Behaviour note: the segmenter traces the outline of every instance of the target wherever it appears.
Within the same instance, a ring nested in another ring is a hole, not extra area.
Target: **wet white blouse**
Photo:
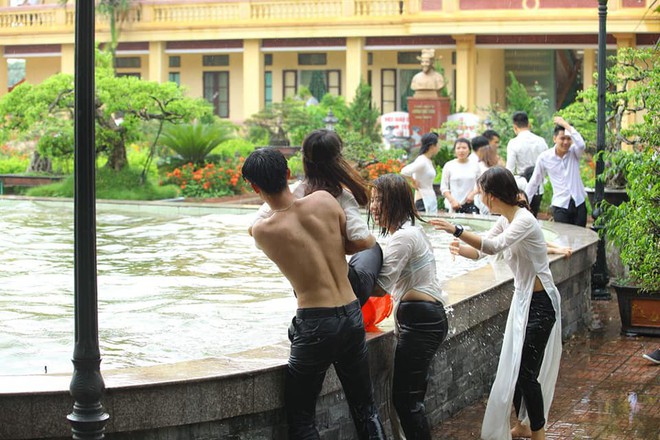
[[[441,183],[441,191],[444,196],[445,191],[450,191],[452,196],[461,204],[465,203],[469,193],[475,189],[477,179],[480,175],[480,171],[477,163],[469,160],[464,163],[460,163],[456,158],[446,163],[443,168]],[[451,206],[445,197],[445,207],[449,212],[453,212]]]
[[[504,216],[500,216],[494,225],[482,241],[481,252],[491,255],[503,252],[503,256],[514,275],[514,292],[507,320],[497,373],[489,398],[483,423],[481,437],[485,440],[511,440],[509,420],[513,399],[514,389],[518,375],[530,304],[533,293],[534,281],[537,275],[551,299],[555,312],[556,320],[547,344],[538,380],[542,388],[545,418],[548,419],[549,408],[552,403],[562,350],[561,333],[561,318],[560,295],[554,283],[549,267],[546,242],[539,224],[533,215],[527,209],[518,209],[511,224]],[[526,420],[527,416],[523,401],[520,418]]]
[[[436,276],[436,263],[431,244],[426,234],[420,226],[413,226],[410,222],[406,222],[401,228],[392,234],[388,242],[383,247],[383,264],[377,280],[378,285],[386,292],[390,293],[395,302],[395,308],[400,304],[401,299],[408,291],[413,290],[427,294],[446,305],[448,298],[447,294],[442,290]]]
[[[427,203],[431,209],[426,209],[428,215],[437,212],[437,198],[433,186],[433,182],[436,176],[436,171],[431,159],[422,154],[417,157],[413,162],[407,165],[400,171],[402,175],[414,178],[419,183],[419,188],[415,190],[415,200],[423,199],[426,207]]]
[[[356,200],[350,191],[344,189],[340,195],[336,198],[345,213],[346,219],[346,230],[348,240],[353,241],[366,239],[371,233],[366,222],[363,217],[358,204]],[[290,185],[290,189],[296,198],[301,198],[305,196],[306,185],[304,181],[300,181]],[[258,220],[270,217],[272,215],[272,211],[266,202],[257,211],[256,217],[252,223],[252,226]]]

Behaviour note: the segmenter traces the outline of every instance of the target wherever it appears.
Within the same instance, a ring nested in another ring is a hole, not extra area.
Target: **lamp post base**
[[[591,299],[594,300],[611,300],[611,295],[608,287],[593,287],[591,293]]]

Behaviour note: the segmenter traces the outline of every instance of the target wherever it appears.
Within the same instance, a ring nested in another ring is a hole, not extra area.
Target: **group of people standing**
[[[521,111],[513,113],[512,120],[515,137],[507,144],[506,168],[512,172],[520,190],[525,193],[534,216],[538,215],[544,191],[544,179],[548,178],[553,188],[552,211],[554,221],[582,226],[586,226],[587,216],[584,187],[580,174],[580,161],[585,149],[585,143],[578,131],[562,118],[558,116],[554,118],[553,147],[549,149],[545,139],[531,132],[528,115]],[[474,213],[489,214],[491,210],[483,203],[477,183],[479,176],[492,167],[505,164],[498,153],[500,137],[496,131],[488,129],[482,134],[471,139],[459,138],[454,142],[453,149],[456,158],[447,162],[443,167],[440,188],[446,211],[452,213]],[[428,133],[423,136],[419,156],[400,171],[411,183],[415,190],[415,197],[417,210],[426,214],[436,214],[438,209],[436,196],[433,188],[436,172],[432,159],[439,150],[437,133]]]
[[[327,369],[333,364],[343,387],[359,439],[383,439],[385,432],[374,401],[361,308],[370,296],[393,296],[396,343],[393,370],[392,399],[400,424],[393,423],[393,432],[401,431],[408,440],[432,438],[424,404],[432,360],[448,333],[447,294],[440,288],[432,246],[421,225],[420,208],[433,209],[433,201],[418,187],[427,179],[429,161],[437,148],[437,136],[431,133],[423,138],[421,156],[414,162],[416,196],[404,175],[390,174],[377,178],[370,188],[341,155],[342,141],[334,131],[316,130],[308,135],[301,146],[305,178],[290,189],[287,183],[290,175],[285,158],[275,149],[258,149],[246,159],[241,173],[265,202],[249,231],[256,243],[290,281],[299,305],[288,332],[291,343],[285,386],[285,404],[290,439],[320,438],[315,425],[315,407]],[[512,172],[496,165],[483,172],[475,183],[484,205],[500,217],[486,237],[465,231],[463,227],[439,218],[429,221],[435,228],[455,235],[450,253],[476,259],[483,254],[502,253],[514,272],[515,292],[504,337],[502,352],[482,431],[483,439],[509,439],[509,413],[513,404],[522,424],[514,427],[513,433],[542,440],[561,353],[560,299],[549,270],[546,245],[540,227],[522,199]],[[371,220],[388,240],[382,249],[370,231]],[[368,206],[368,223],[360,215],[359,206]]]

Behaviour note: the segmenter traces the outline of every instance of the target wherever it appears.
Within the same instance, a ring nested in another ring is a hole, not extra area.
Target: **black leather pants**
[[[542,391],[538,378],[546,346],[552,329],[556,320],[555,313],[551,300],[547,292],[533,292],[522,352],[520,370],[514,393],[514,404],[517,416],[520,412],[521,404],[523,400],[529,417],[532,431],[537,431],[545,426],[544,408]]]
[[[382,265],[383,259],[382,249],[377,242],[373,247],[357,253],[352,256],[349,261],[349,272],[348,277],[354,292],[359,301],[361,306],[366,303],[373,289]]]
[[[289,331],[291,342],[291,349],[285,383],[285,402],[290,440],[307,439],[319,439],[319,434],[315,426],[316,403],[328,368],[332,363],[341,382],[359,438],[363,440],[376,440],[385,439],[384,430],[373,399],[373,390],[370,375],[365,334],[359,302],[357,300],[345,306],[333,308],[314,308],[298,309]]]
[[[431,440],[430,428],[425,413],[424,400],[428,383],[430,364],[439,346],[448,334],[448,325],[444,307],[440,302],[414,301],[400,302],[397,312],[397,321],[400,329],[395,353],[393,383],[393,402],[407,440]]]

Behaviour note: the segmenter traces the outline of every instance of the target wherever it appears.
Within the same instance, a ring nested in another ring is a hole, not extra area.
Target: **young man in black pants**
[[[276,150],[262,149],[254,152],[246,159],[242,169],[243,176],[273,211],[273,215],[254,224],[251,231],[256,243],[278,267],[291,284],[297,297],[298,308],[290,330],[291,348],[285,384],[285,403],[290,439],[319,439],[319,434],[315,426],[315,407],[327,369],[333,364],[344,389],[359,439],[385,439],[384,431],[374,402],[361,309],[347,276],[348,268],[345,256],[345,238],[346,220],[344,212],[335,198],[326,191],[316,191],[298,200],[287,187],[287,180],[290,174],[285,157]]]

